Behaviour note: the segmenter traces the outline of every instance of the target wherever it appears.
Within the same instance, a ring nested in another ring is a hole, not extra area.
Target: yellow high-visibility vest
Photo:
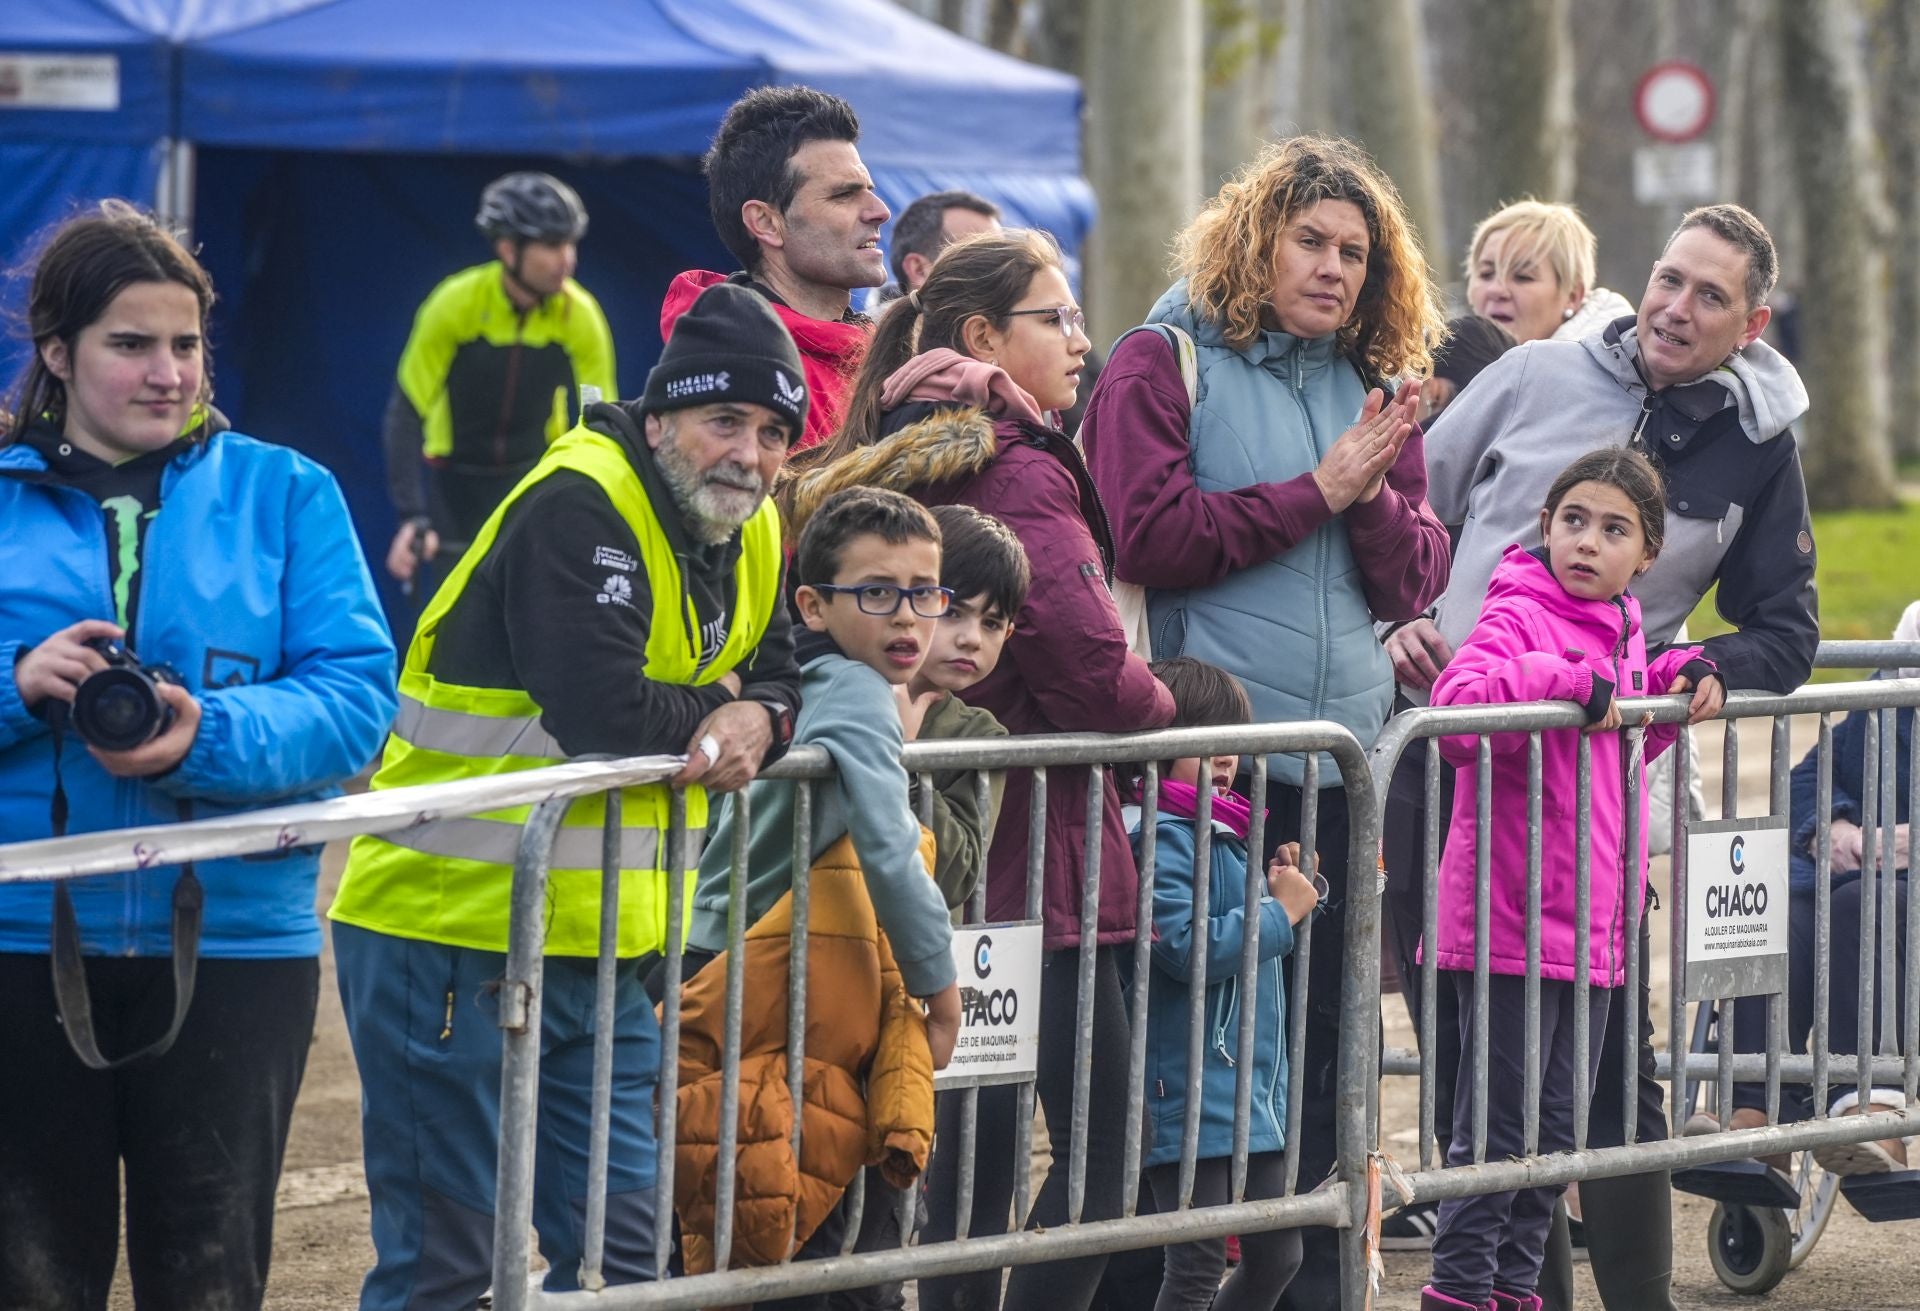
[[[541,708],[524,690],[470,687],[438,680],[429,671],[439,627],[494,544],[504,515],[538,481],[562,469],[588,475],[602,488],[637,538],[653,601],[644,677],[687,686],[713,683],[752,654],[774,616],[782,560],[777,509],[765,502],[742,528],[733,623],[720,653],[704,668],[699,668],[698,623],[674,553],[637,473],[619,442],[581,427],[556,442],[485,523],[475,541],[424,612],[399,679],[400,707],[372,788],[388,788],[504,774],[557,763],[567,757],[541,723]],[[513,861],[532,805],[516,805],[468,817],[443,818],[395,833],[356,837],[330,918],[381,933],[484,950],[506,950]],[[666,847],[670,794],[664,783],[623,789],[619,956],[628,957],[665,950],[667,903]],[[575,800],[556,839],[550,868],[545,949],[551,955],[596,956],[598,949],[604,796],[596,794]],[[682,871],[689,915],[698,857],[707,821],[706,792],[697,786],[686,789],[689,869]]]

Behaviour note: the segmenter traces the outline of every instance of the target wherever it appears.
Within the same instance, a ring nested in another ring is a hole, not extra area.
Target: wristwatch
[[[790,745],[794,731],[793,714],[790,707],[783,702],[769,699],[748,698],[766,709],[772,723],[772,747],[782,749]]]

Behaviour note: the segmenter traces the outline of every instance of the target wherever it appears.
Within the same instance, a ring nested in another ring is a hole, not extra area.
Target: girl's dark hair
[[[1174,716],[1167,727],[1216,727],[1249,724],[1254,716],[1246,689],[1235,676],[1215,665],[1185,656],[1152,661],[1150,671],[1171,693],[1176,706]],[[1139,797],[1145,769],[1138,763],[1115,767],[1121,772],[1117,781],[1124,795]],[[1161,761],[1160,775],[1164,778],[1172,761]]]
[[[806,467],[816,467],[879,438],[882,416],[880,398],[887,378],[917,355],[942,347],[964,354],[963,327],[972,317],[981,316],[997,329],[1004,330],[1012,312],[1026,295],[1034,277],[1046,268],[1063,268],[1063,257],[1054,239],[1044,231],[1010,229],[965,238],[943,250],[918,293],[896,299],[883,313],[852,390],[839,428],[831,440],[807,454]]]
[[[1615,488],[1625,495],[1639,515],[1649,555],[1657,557],[1664,543],[1665,495],[1660,474],[1645,456],[1627,447],[1605,447],[1590,452],[1576,459],[1561,472],[1550,487],[1544,511],[1550,522],[1560,504],[1573,488],[1583,482],[1595,482]]]
[[[129,286],[145,282],[172,282],[189,288],[198,300],[203,341],[201,404],[211,398],[211,364],[204,354],[204,327],[215,295],[208,274],[179,240],[146,211],[122,200],[107,200],[61,224],[42,247],[33,265],[24,326],[33,352],[13,396],[12,419],[0,443],[15,441],[26,426],[42,418],[57,425],[65,420],[66,385],[47,368],[39,352],[47,341],[60,340],[70,349],[81,332],[102,317],[115,297]]]

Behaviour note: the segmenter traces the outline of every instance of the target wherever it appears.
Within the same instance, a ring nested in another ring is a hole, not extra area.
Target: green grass
[[[1831,640],[1889,638],[1899,617],[1911,602],[1920,598],[1920,505],[1910,502],[1893,511],[1841,511],[1814,514],[1814,532],[1818,552],[1817,575],[1822,637]],[[1690,634],[1696,640],[1732,629],[1717,613],[1715,592],[1710,590],[1688,621]],[[1813,681],[1843,681],[1859,675],[1841,670],[1816,670]]]

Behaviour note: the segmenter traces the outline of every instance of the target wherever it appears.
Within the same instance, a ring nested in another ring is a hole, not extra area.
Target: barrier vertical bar
[[[1137,1212],[1144,1118],[1144,1091],[1151,957],[1154,922],[1154,889],[1157,872],[1157,825],[1159,790],[1158,761],[1144,762],[1141,799],[1142,819],[1137,863],[1139,878],[1134,940],[1128,1085],[1128,1118],[1124,1129],[1123,1194],[1123,1215],[1131,1217]]]
[[[733,845],[729,875],[721,1097],[716,1166],[716,1201],[714,1239],[715,1271],[729,1269],[738,1169],[738,1130],[741,1039],[744,1005],[744,938],[748,920],[746,898],[751,820],[751,793],[745,790],[732,794]]]
[[[1877,939],[1878,816],[1880,749],[1879,717],[1869,712],[1865,717],[1864,768],[1861,801],[1862,854],[1859,881],[1860,918],[1858,1016],[1855,1040],[1855,1079],[1860,1112],[1865,1113],[1871,1104],[1871,1076],[1877,1003],[1874,973]]]
[[[1813,1117],[1824,1118],[1828,1112],[1831,1046],[1830,1005],[1830,977],[1832,942],[1831,899],[1831,832],[1833,735],[1831,713],[1822,711],[1819,717],[1816,774],[1815,834],[1813,848],[1815,867],[1814,889],[1816,906],[1813,987],[1814,999],[1812,1045],[1814,1074]]]
[[[1370,1304],[1372,1190],[1369,1185],[1370,1153],[1376,1140],[1375,1107],[1379,1084],[1380,1024],[1380,881],[1368,863],[1377,861],[1380,833],[1378,805],[1371,776],[1358,752],[1336,755],[1349,804],[1348,879],[1340,1009],[1336,1081],[1336,1175],[1347,1194],[1347,1228],[1340,1238],[1343,1311],[1361,1311]]]
[[[508,954],[499,992],[499,1024],[503,1034],[500,1113],[501,1125],[496,1185],[493,1273],[496,1306],[505,1311],[523,1311],[530,1299],[529,1274],[541,1038],[544,912],[550,853],[572,798],[558,798],[535,804],[523,829],[515,863],[511,894]]]
[[[1195,853],[1192,873],[1192,912],[1187,969],[1188,1000],[1187,1017],[1187,1088],[1184,1100],[1181,1145],[1178,1174],[1178,1209],[1185,1210],[1191,1206],[1202,1105],[1200,1092],[1205,1056],[1206,992],[1213,934],[1210,916],[1212,789],[1208,775],[1211,765],[1203,759],[1196,792]]]
[[[1723,1129],[1730,1127],[1732,1109],[1732,1068],[1736,1020],[1734,998],[1721,997],[1716,1000],[1716,1029],[1717,1071],[1715,1098],[1718,1116]],[[1723,764],[1721,790],[1721,819],[1732,819],[1738,817],[1739,765],[1739,723],[1733,720],[1723,720]]]
[[[1077,1023],[1068,1188],[1068,1221],[1079,1223],[1084,1203],[1095,998],[1094,993],[1099,913],[1105,767],[1097,762],[1088,766],[1088,792],[1078,967]]]
[[[788,1090],[792,1107],[804,1105],[806,1030],[806,1015],[808,998],[811,873],[812,852],[811,785],[807,780],[796,780],[794,793],[791,902],[792,918],[789,947],[787,1052],[788,1062]],[[801,1160],[804,1116],[795,1113],[789,1139],[793,1160]]]
[[[1893,1055],[1898,1016],[1895,1008],[1899,997],[1897,965],[1898,888],[1896,852],[1897,724],[1895,708],[1885,707],[1878,712],[1881,719],[1881,793],[1879,815],[1881,823],[1880,920],[1880,952],[1876,991],[1878,1029],[1877,1052],[1882,1055]]]
[[[1442,760],[1437,736],[1425,740],[1424,796],[1425,806],[1422,869],[1422,953],[1417,966],[1421,973],[1420,1038],[1420,1161],[1422,1170],[1433,1168],[1437,1147],[1436,1124],[1437,1072],[1437,965],[1434,945],[1437,941],[1437,871],[1442,823]]]
[[[1766,1037],[1767,1059],[1766,1115],[1768,1124],[1778,1124],[1781,1092],[1781,1061],[1786,1044],[1784,1031],[1786,999],[1782,993],[1768,994],[1766,1006]],[[1790,720],[1786,715],[1773,717],[1769,767],[1770,792],[1768,813],[1773,816],[1790,815],[1790,777],[1791,767]]]
[[[606,1286],[602,1273],[608,1184],[612,1072],[614,1040],[622,838],[622,792],[617,787],[606,791],[602,840],[602,878],[596,983],[588,1174],[585,1207],[583,1257],[579,1274],[580,1288],[596,1292]]]
[[[1737,818],[1738,813],[1739,767],[1739,745],[1738,720],[1723,720],[1723,768],[1721,786],[1721,819]],[[1690,730],[1683,726],[1681,730],[1682,735],[1687,734]]]
[[[1538,1152],[1541,1048],[1542,788],[1542,739],[1539,730],[1528,734],[1526,911],[1524,989],[1523,1081],[1525,1101],[1523,1112],[1523,1140],[1526,1153],[1532,1155]]]
[[[1289,994],[1288,1031],[1289,1070],[1304,1070],[1305,1024],[1310,1003],[1309,990],[1314,916],[1309,915],[1296,927],[1292,982]],[[1309,753],[1304,756],[1300,822],[1301,868],[1310,877],[1318,872],[1317,837],[1318,780],[1318,753]],[[1302,1099],[1295,1091],[1304,1081],[1291,1076],[1288,1100],[1286,1140],[1283,1151],[1284,1193],[1296,1192],[1299,1166],[1298,1144],[1302,1113]],[[1364,871],[1352,866],[1348,872],[1349,898],[1356,882],[1364,877]]]
[[[1025,912],[1028,919],[1041,919],[1044,884],[1048,775],[1045,767],[1033,767],[1028,820],[1029,832]],[[1015,1185],[1014,1228],[1019,1229],[1026,1225],[1032,1202],[1030,1172],[1036,1093],[1035,1081],[1020,1083],[1017,1098],[1014,1171]],[[1050,1124],[1048,1130],[1050,1143],[1061,1130]],[[1049,985],[1043,966],[1042,989]]]
[[[970,1233],[977,1165],[979,1090],[978,1086],[970,1086],[961,1091],[962,1100],[958,1147],[960,1165],[956,1179],[956,1239],[965,1239]],[[969,923],[985,922],[985,902],[990,841],[980,842],[975,886],[968,912],[964,917]],[[987,770],[979,770],[974,775],[974,798],[976,812],[982,816],[992,815],[991,779]]]
[[[1587,1144],[1593,1076],[1590,1067],[1591,952],[1589,944],[1592,922],[1591,813],[1592,758],[1590,734],[1576,733],[1575,862],[1575,924],[1580,927],[1576,936],[1573,1028],[1574,1086],[1574,1150],[1584,1150]]]
[[[1626,843],[1638,870],[1626,897],[1626,1019],[1619,1029],[1625,1039],[1620,1072],[1620,1109],[1622,1141],[1631,1146],[1640,1140],[1640,1119],[1633,1109],[1640,1105],[1640,970],[1653,968],[1653,960],[1640,959],[1640,920],[1645,909],[1647,870],[1637,862],[1643,845],[1640,830],[1640,794],[1646,785],[1647,737],[1643,726],[1626,728]],[[1674,844],[1668,868],[1672,871],[1672,909],[1668,914],[1668,932],[1673,937],[1667,976],[1672,1002],[1667,1050],[1681,1055],[1672,1065],[1672,1100],[1676,1122],[1683,1114],[1682,1090],[1686,1087],[1686,1003],[1679,999],[1686,997],[1686,809],[1692,792],[1693,738],[1685,732],[1674,739]]]
[[[669,793],[666,957],[663,982],[661,1070],[658,1091],[658,1157],[656,1185],[655,1272],[667,1271],[672,1250],[673,1226],[662,1218],[674,1215],[674,1177],[676,1164],[678,1048],[681,1025],[681,996],[686,910],[686,871],[690,864],[685,792],[675,787]]]
[[[1909,872],[1904,983],[1905,1017],[1903,1039],[1903,1086],[1910,1108],[1920,1096],[1920,895],[1916,895],[1912,885],[1914,858],[1913,826],[1920,823],[1920,732],[1912,732],[1910,736],[1908,819],[1909,825]]]
[[[1474,1003],[1472,1021],[1473,1163],[1485,1162],[1488,1130],[1488,1110],[1490,1014],[1490,870],[1492,769],[1490,737],[1484,733],[1477,736],[1476,799]]]
[[[1242,1003],[1240,1010],[1235,1089],[1235,1110],[1230,1171],[1230,1202],[1244,1200],[1250,1147],[1252,1073],[1255,1062],[1255,1035],[1258,1010],[1258,979],[1263,895],[1265,891],[1264,814],[1266,788],[1266,757],[1254,754],[1250,792],[1252,810],[1248,838],[1244,900],[1244,930],[1239,974]]]

